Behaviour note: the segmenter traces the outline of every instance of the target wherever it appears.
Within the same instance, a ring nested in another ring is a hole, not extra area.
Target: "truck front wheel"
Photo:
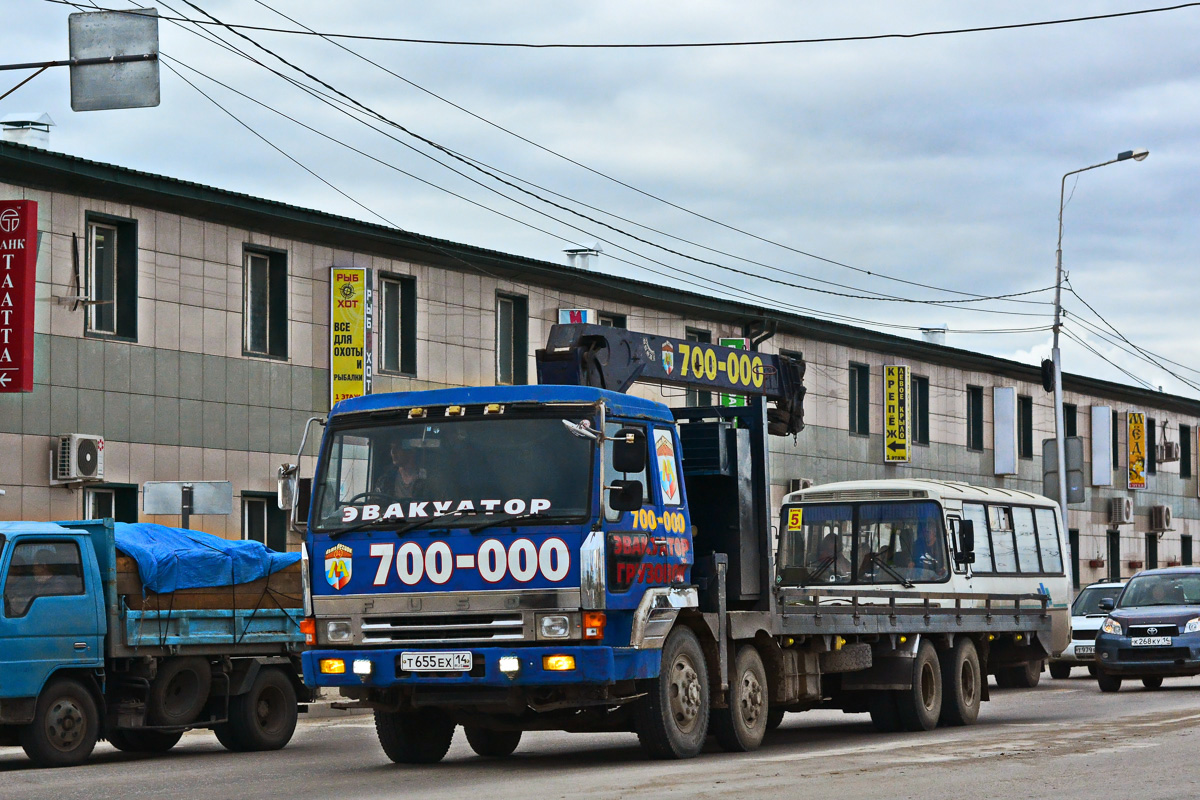
[[[690,758],[699,754],[707,737],[710,709],[710,692],[704,653],[694,632],[683,626],[673,629],[662,648],[660,675],[652,681],[645,696],[637,702],[635,710],[635,729],[643,750],[653,758],[670,759]]]
[[[385,754],[394,762],[400,764],[433,764],[443,759],[450,748],[456,725],[445,713],[437,709],[421,709],[414,712],[392,712],[376,710],[374,716],[377,735]]]
[[[464,731],[469,745],[476,754],[483,757],[500,758],[511,755],[517,747],[522,737],[522,732],[518,730],[514,731],[496,730],[464,725]]]
[[[747,645],[738,650],[730,683],[728,708],[716,709],[712,712],[713,731],[719,743],[726,751],[735,752],[753,751],[760,746],[768,727],[770,716],[768,708],[768,690],[765,670],[760,656],[753,646]]]
[[[77,765],[87,760],[94,748],[99,736],[99,716],[96,704],[90,692],[79,682],[69,679],[59,679],[50,683],[38,698],[33,721],[21,730],[20,739],[25,753],[38,767],[56,767]]]
[[[966,637],[961,637],[950,652],[944,653],[945,659],[942,663],[942,697],[941,723],[947,725],[970,725],[976,722],[980,711],[982,676],[977,650],[973,641]]]
[[[154,730],[121,729],[110,731],[107,737],[108,742],[115,748],[125,752],[164,753],[168,751],[178,743],[182,736],[182,731],[170,732]]]
[[[938,656],[934,647],[927,640],[921,642],[913,662],[912,685],[910,689],[896,691],[896,701],[898,714],[905,730],[912,731],[927,731],[935,728],[941,715],[943,690],[942,675]]]

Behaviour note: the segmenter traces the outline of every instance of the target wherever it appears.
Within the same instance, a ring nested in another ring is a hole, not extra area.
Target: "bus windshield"
[[[580,520],[590,515],[593,442],[572,435],[558,417],[488,417],[366,425],[332,431],[314,486],[314,530],[328,532],[367,525],[392,528],[415,527],[434,522],[440,526],[471,526],[492,518],[523,517],[527,522]]]
[[[940,505],[932,501],[917,502],[822,504],[801,505],[784,509],[779,562],[784,585],[806,585],[834,583],[889,584],[943,581],[949,577],[946,541]]]

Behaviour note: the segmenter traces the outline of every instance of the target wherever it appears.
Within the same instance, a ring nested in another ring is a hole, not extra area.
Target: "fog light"
[[[518,657],[514,656],[504,656],[499,659],[498,664],[500,671],[508,677],[514,677],[519,672],[520,666],[520,661]]]
[[[327,623],[327,640],[331,642],[347,642],[351,640],[352,636],[352,629],[349,621],[331,621]]]
[[[569,616],[564,615],[547,615],[541,617],[539,623],[539,633],[542,638],[551,639],[564,639],[569,637],[571,628]]]
[[[357,659],[353,661],[352,667],[354,675],[367,676],[371,674],[373,670],[373,663],[367,659]]]
[[[344,659],[321,659],[319,663],[320,667],[320,672],[324,674],[344,674],[346,670]]]
[[[546,671],[571,671],[575,669],[575,660],[573,656],[569,655],[548,655],[543,657],[543,666]]]
[[[603,639],[606,620],[606,616],[604,612],[585,612],[583,616],[583,639],[594,640]]]

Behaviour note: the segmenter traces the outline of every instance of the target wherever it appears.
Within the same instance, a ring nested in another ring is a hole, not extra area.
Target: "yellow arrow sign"
[[[903,365],[886,365],[884,369],[884,432],[883,443],[885,463],[906,463],[910,461],[910,432],[908,390],[909,382],[908,367]]]

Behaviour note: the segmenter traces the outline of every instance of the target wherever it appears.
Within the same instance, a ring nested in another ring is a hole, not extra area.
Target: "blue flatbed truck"
[[[290,739],[297,720],[298,700],[309,696],[299,676],[301,647],[298,564],[252,584],[208,590],[183,590],[156,595],[143,590],[134,561],[116,550],[112,519],[55,523],[26,522],[0,523],[0,572],[4,605],[0,613],[0,745],[21,745],[37,766],[68,766],[86,762],[99,738],[124,751],[166,752],[188,728],[212,728],[223,745],[234,751],[282,748]],[[289,594],[295,597],[295,609],[274,601]]]
[[[305,533],[306,627],[310,648],[303,655],[305,683],[338,689],[348,703],[373,709],[377,734],[386,755],[397,763],[434,763],[444,756],[459,725],[480,756],[504,757],[515,750],[524,730],[635,731],[644,750],[658,759],[698,755],[709,733],[737,752],[756,748],[785,712],[827,705],[865,712],[868,698],[925,706],[911,716],[917,729],[937,725],[942,691],[931,642],[946,651],[984,617],[906,591],[900,603],[885,590],[833,598],[834,606],[809,606],[810,600],[784,585],[773,560],[768,434],[795,436],[803,427],[803,361],[755,351],[769,331],[747,327],[749,349],[734,349],[592,325],[553,325],[546,348],[537,351],[539,386],[491,386],[371,395],[337,403],[328,416],[311,484],[290,463],[280,468],[280,503]],[[1002,616],[989,609],[981,647],[1006,636],[1013,644],[1049,630],[1044,601],[1020,604]],[[624,393],[636,381],[746,396],[744,404],[669,409],[664,404]]]

